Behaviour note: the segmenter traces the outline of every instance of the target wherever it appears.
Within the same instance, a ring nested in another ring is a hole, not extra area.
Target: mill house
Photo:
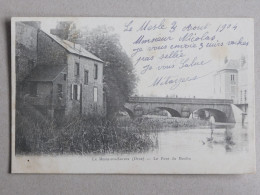
[[[101,115],[105,114],[103,88],[103,61],[94,55],[84,49],[81,45],[73,43],[69,41],[61,39],[54,35],[50,34],[38,29],[37,34],[37,61],[35,66],[25,80],[24,97],[25,101],[29,103],[43,113],[51,117],[62,117],[70,114],[74,115],[83,114],[96,114]]]

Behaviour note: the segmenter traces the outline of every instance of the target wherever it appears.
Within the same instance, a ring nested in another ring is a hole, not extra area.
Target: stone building
[[[233,60],[229,60],[226,58],[224,62],[224,66],[214,75],[214,93],[216,98],[225,99],[232,99],[234,103],[244,111],[246,112],[247,110],[248,98],[247,99],[248,87],[248,83],[247,72],[248,66],[246,58],[242,55],[241,59]]]
[[[50,34],[38,29],[36,35],[36,58],[35,63],[30,73],[23,81],[23,88],[21,93],[25,102],[27,102],[43,113],[53,117],[62,117],[70,114],[74,115],[83,114],[96,114],[101,115],[105,114],[103,91],[103,61],[86,50],[79,45],[59,38],[57,36]]]

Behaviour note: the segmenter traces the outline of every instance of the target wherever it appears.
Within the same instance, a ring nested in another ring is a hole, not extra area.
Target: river
[[[198,153],[208,155],[206,154],[218,153],[223,154],[230,153],[234,153],[247,152],[248,148],[248,137],[247,128],[238,123],[239,124],[217,124],[210,127],[206,127],[187,129],[183,128],[177,129],[176,128],[172,129],[168,128],[158,130],[158,148],[148,153],[152,154],[161,154],[184,153],[182,154],[188,153],[193,154]]]

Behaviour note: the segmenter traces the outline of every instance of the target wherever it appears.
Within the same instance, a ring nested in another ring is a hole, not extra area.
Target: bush
[[[143,118],[143,123],[146,123],[153,124],[153,126],[156,126],[161,129],[162,128],[168,127],[173,128],[189,128],[205,126],[211,125],[209,123],[209,121],[197,119],[184,118],[174,117],[162,117],[148,116],[148,115]]]

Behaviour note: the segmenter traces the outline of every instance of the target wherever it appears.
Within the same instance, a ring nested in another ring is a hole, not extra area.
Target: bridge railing
[[[144,97],[132,96],[134,97],[129,97],[128,102],[131,103],[131,102],[134,103],[140,102],[141,103],[184,103],[189,104],[187,103],[196,104],[233,104],[233,100],[229,99],[211,99],[193,98],[176,98],[158,97]]]

